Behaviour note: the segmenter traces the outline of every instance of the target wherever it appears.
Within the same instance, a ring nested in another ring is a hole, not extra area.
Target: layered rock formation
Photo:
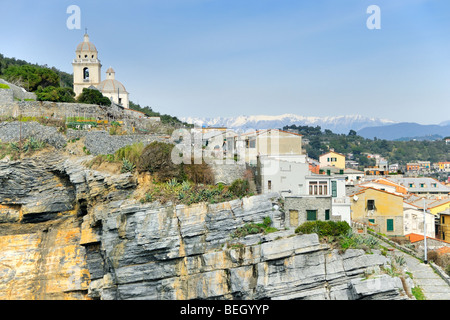
[[[286,230],[283,212],[278,210],[278,194],[260,195],[218,204],[195,204],[190,206],[153,203],[142,204],[133,198],[137,183],[132,174],[112,175],[87,169],[82,163],[85,159],[63,157],[54,153],[46,153],[32,159],[0,163],[0,299],[364,299],[368,298],[403,299],[398,281],[385,275],[364,280],[363,276],[377,270],[387,262],[385,257],[377,253],[367,254],[362,250],[347,250],[344,254],[319,242],[317,235],[296,235],[293,230]],[[267,235],[259,234],[237,239],[231,237],[234,231],[248,222],[262,222],[265,217],[270,217],[278,231]]]

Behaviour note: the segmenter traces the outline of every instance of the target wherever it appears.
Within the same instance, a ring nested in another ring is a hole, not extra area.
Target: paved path
[[[428,264],[423,263],[416,258],[399,250],[395,248],[394,249],[393,253],[398,256],[400,255],[404,257],[406,262],[406,266],[409,272],[411,272],[413,276],[413,281],[415,285],[421,288],[426,300],[450,300],[450,286],[434,271],[432,267]],[[394,248],[386,243],[385,244],[390,248]]]

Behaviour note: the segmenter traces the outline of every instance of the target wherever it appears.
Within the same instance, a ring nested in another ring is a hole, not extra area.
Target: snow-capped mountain
[[[187,117],[181,118],[181,120],[198,126],[217,127],[226,127],[235,130],[241,130],[245,132],[264,129],[274,129],[281,128],[287,125],[297,125],[320,126],[323,130],[328,129],[336,133],[347,133],[351,130],[357,131],[365,127],[380,126],[397,123],[395,121],[384,119],[366,117],[358,115],[335,116],[325,117],[302,116],[293,114],[284,114],[275,116],[265,115],[240,116],[234,117],[201,118]]]

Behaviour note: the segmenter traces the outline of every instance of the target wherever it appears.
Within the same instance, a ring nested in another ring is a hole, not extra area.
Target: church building
[[[129,94],[122,83],[115,79],[115,71],[110,67],[106,72],[106,80],[101,81],[101,63],[98,57],[98,52],[94,44],[90,40],[87,31],[84,36],[84,41],[77,46],[76,53],[76,58],[72,61],[73,69],[74,91],[77,98],[82,92],[83,88],[94,88],[100,91],[105,96],[115,103],[129,109]]]

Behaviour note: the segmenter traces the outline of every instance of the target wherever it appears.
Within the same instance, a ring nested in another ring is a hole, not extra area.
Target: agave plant
[[[373,248],[379,244],[378,238],[377,240],[375,237],[370,236],[365,239],[365,244],[371,248]]]
[[[406,263],[406,261],[404,257],[402,256],[395,256],[395,258],[394,258],[397,265],[402,266]]]
[[[185,191],[189,191],[191,187],[191,183],[190,185],[189,181],[183,181],[181,185],[182,186],[182,190]]]
[[[123,158],[122,162],[122,166],[121,171],[122,173],[131,172],[135,169],[135,165],[132,162],[125,158]]]
[[[173,178],[167,182],[167,185],[170,187],[176,187],[178,185],[178,181],[174,178]]]

